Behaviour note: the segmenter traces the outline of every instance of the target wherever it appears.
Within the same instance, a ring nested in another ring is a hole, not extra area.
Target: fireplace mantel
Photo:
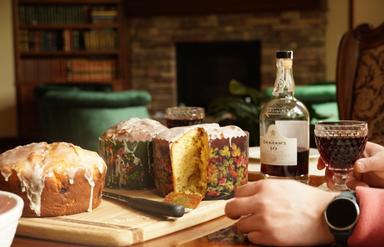
[[[221,14],[254,13],[259,13],[287,11],[325,10],[326,8],[326,0],[196,0],[192,1],[172,0],[131,0],[125,1],[126,7],[126,13],[128,17],[140,17],[163,16],[197,15],[216,14]]]
[[[178,44],[192,43],[191,44],[226,42],[260,42],[260,66],[254,65],[249,66],[260,70],[260,79],[258,84],[251,86],[264,88],[273,85],[275,74],[275,51],[279,49],[290,49],[295,51],[295,79],[298,85],[308,84],[325,80],[325,38],[326,16],[325,1],[321,0],[223,0],[197,0],[193,1],[167,0],[126,0],[126,14],[129,19],[128,31],[129,69],[132,89],[144,89],[151,93],[153,100],[150,106],[151,112],[161,112],[167,107],[179,104],[179,77]],[[220,80],[224,83],[221,89],[226,89],[228,82],[220,76]],[[233,77],[246,83],[247,79],[240,79],[241,74]],[[200,72],[209,75],[215,68],[205,72]],[[214,92],[210,97],[216,97]]]

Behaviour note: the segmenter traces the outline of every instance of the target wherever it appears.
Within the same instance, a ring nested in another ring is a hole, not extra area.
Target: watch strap
[[[331,229],[331,231],[335,238],[336,246],[348,247],[348,239],[352,233],[352,231],[353,229],[345,231],[338,231]]]
[[[348,238],[352,235],[353,229],[353,228],[343,231],[333,230],[335,229],[330,228],[331,233],[334,235],[336,243],[336,246],[348,246]],[[336,200],[340,198],[347,198],[357,203],[356,196],[354,191],[344,191],[334,198],[334,200]]]

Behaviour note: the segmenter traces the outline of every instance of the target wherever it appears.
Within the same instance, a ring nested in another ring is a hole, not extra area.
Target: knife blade
[[[185,210],[184,206],[172,204],[170,203],[151,200],[143,198],[133,197],[122,195],[116,193],[103,191],[103,197],[115,200],[126,203],[130,207],[135,209],[141,211],[157,216],[164,217],[181,217],[185,214]]]

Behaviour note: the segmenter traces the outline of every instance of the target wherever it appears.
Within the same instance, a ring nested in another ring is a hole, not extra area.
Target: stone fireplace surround
[[[130,54],[130,84],[133,89],[144,89],[149,91],[153,98],[150,107],[152,113],[163,111],[166,107],[177,105],[176,43],[183,42],[249,41],[261,40],[261,87],[264,88],[273,85],[275,74],[275,51],[279,49],[294,49],[294,77],[297,85],[313,83],[325,80],[325,37],[326,19],[324,9],[312,10],[285,11],[251,14],[244,13],[236,14],[216,14],[181,16],[136,17],[129,20],[128,50]]]

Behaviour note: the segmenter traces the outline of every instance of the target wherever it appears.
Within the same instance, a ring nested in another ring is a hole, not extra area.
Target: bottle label
[[[296,138],[297,140],[297,146],[302,148],[309,149],[309,123],[308,121],[298,120],[277,120],[276,122],[275,120],[276,127],[280,135],[281,135],[288,138]]]
[[[260,147],[261,163],[270,165],[293,166],[297,165],[297,138],[289,138],[281,135],[277,126],[272,124],[268,128],[267,133],[263,136],[260,137]]]

